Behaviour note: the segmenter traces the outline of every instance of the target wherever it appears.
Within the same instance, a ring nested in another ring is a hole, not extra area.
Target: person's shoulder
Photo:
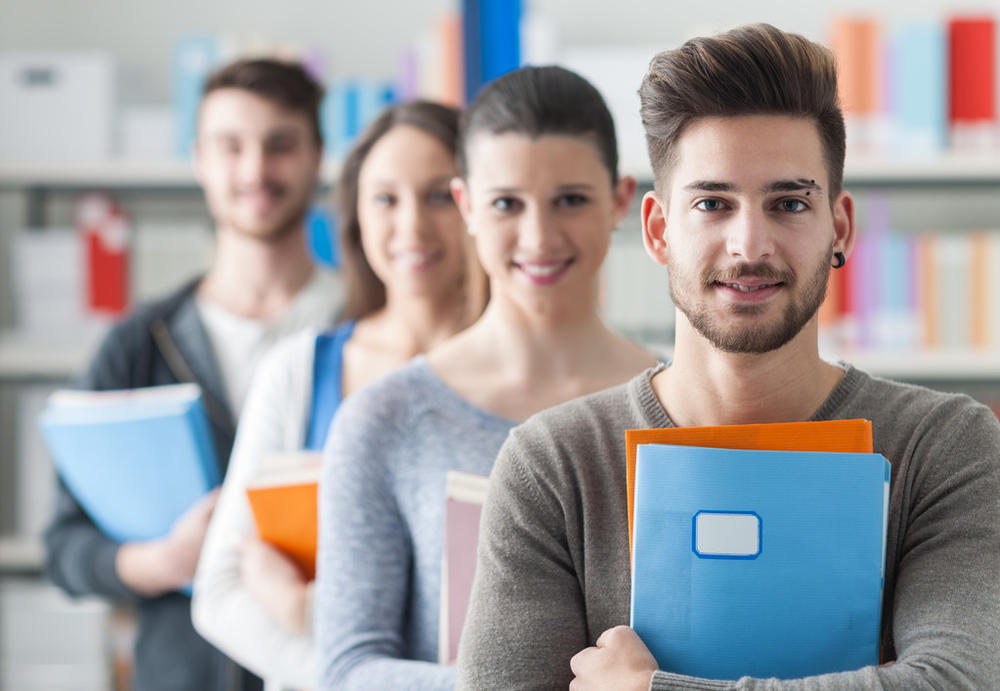
[[[661,367],[657,366],[645,370],[624,383],[564,402],[535,414],[517,428],[518,434],[557,434],[561,436],[573,436],[592,434],[608,427],[616,428],[622,425],[649,426],[648,415],[650,405],[657,405],[649,383],[650,379]]]
[[[880,439],[890,440],[897,446],[910,446],[919,438],[946,442],[951,439],[965,443],[981,442],[993,444],[1000,440],[1000,423],[990,408],[965,393],[939,391],[915,384],[899,382],[875,376],[851,367],[846,375],[855,379],[856,383],[844,408],[851,416],[871,419],[877,446]]]
[[[320,331],[314,327],[307,327],[279,339],[262,358],[258,367],[262,369],[283,370],[290,368],[298,369],[308,363],[312,362],[316,341]]]
[[[353,425],[360,423],[397,427],[404,426],[417,415],[440,398],[443,384],[422,356],[417,356],[399,368],[367,384],[345,398],[337,414],[335,422],[343,418]]]
[[[856,398],[849,404],[869,408],[873,415],[893,417],[924,417],[930,414],[942,415],[947,417],[989,412],[989,408],[964,393],[941,391],[917,384],[896,381],[873,375],[851,366],[846,376],[856,379],[856,385],[851,394]]]
[[[163,297],[143,302],[138,305],[127,315],[112,325],[102,339],[92,360],[89,378],[94,378],[94,367],[112,366],[117,368],[127,364],[121,361],[138,356],[153,347],[153,325],[159,321],[168,321],[188,301],[192,299],[198,280],[193,280]]]

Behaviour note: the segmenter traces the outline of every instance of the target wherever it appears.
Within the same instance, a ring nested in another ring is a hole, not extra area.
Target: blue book
[[[913,19],[900,22],[893,27],[890,44],[889,100],[893,124],[893,152],[900,155],[925,156],[938,153],[946,147],[948,131],[948,48],[945,27],[936,21]]]
[[[877,665],[890,465],[880,454],[737,450],[649,444],[637,446],[631,624],[665,671],[711,679],[735,679],[745,676],[789,679]]]
[[[198,386],[191,383],[122,391],[58,391],[51,396],[45,410],[39,415],[39,426],[61,478],[87,514],[106,535],[118,541],[142,541],[166,536],[176,520],[199,498],[219,484],[220,478],[211,432]]]
[[[171,69],[172,73],[172,95],[175,125],[175,150],[178,157],[188,158],[192,152],[197,128],[197,116],[201,101],[204,84],[211,71],[218,66],[221,59],[221,51],[217,40],[210,37],[188,36],[180,39],[174,44]]]

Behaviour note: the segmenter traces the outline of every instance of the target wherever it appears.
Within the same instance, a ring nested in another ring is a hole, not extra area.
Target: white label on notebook
[[[699,512],[694,517],[694,528],[693,547],[696,554],[701,557],[718,558],[754,558],[760,553],[761,543],[761,521],[757,514],[750,512]]]

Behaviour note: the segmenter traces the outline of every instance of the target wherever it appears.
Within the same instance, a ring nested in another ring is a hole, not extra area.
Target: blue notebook
[[[122,391],[59,391],[53,394],[39,418],[39,425],[58,472],[72,494],[103,533],[118,541],[146,540],[166,536],[176,519],[204,494],[219,484],[220,477],[210,428],[198,387],[192,383]]]
[[[631,624],[665,671],[710,679],[736,679],[743,676],[797,678],[877,664],[890,467],[883,455],[871,454],[741,450],[649,444],[637,448],[631,614]]]

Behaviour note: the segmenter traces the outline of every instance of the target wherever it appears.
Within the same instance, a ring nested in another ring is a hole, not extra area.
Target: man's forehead
[[[827,173],[822,140],[816,122],[810,118],[780,115],[750,115],[704,118],[688,124],[676,141],[670,166],[671,187],[684,188],[697,183],[717,183],[743,188],[760,188],[790,181],[803,181],[823,188],[826,184]]]
[[[203,129],[214,133],[229,132],[236,134],[241,132],[294,133],[308,130],[310,125],[305,113],[287,108],[271,100],[241,89],[227,88],[212,92],[203,99],[199,112],[199,123]]]

